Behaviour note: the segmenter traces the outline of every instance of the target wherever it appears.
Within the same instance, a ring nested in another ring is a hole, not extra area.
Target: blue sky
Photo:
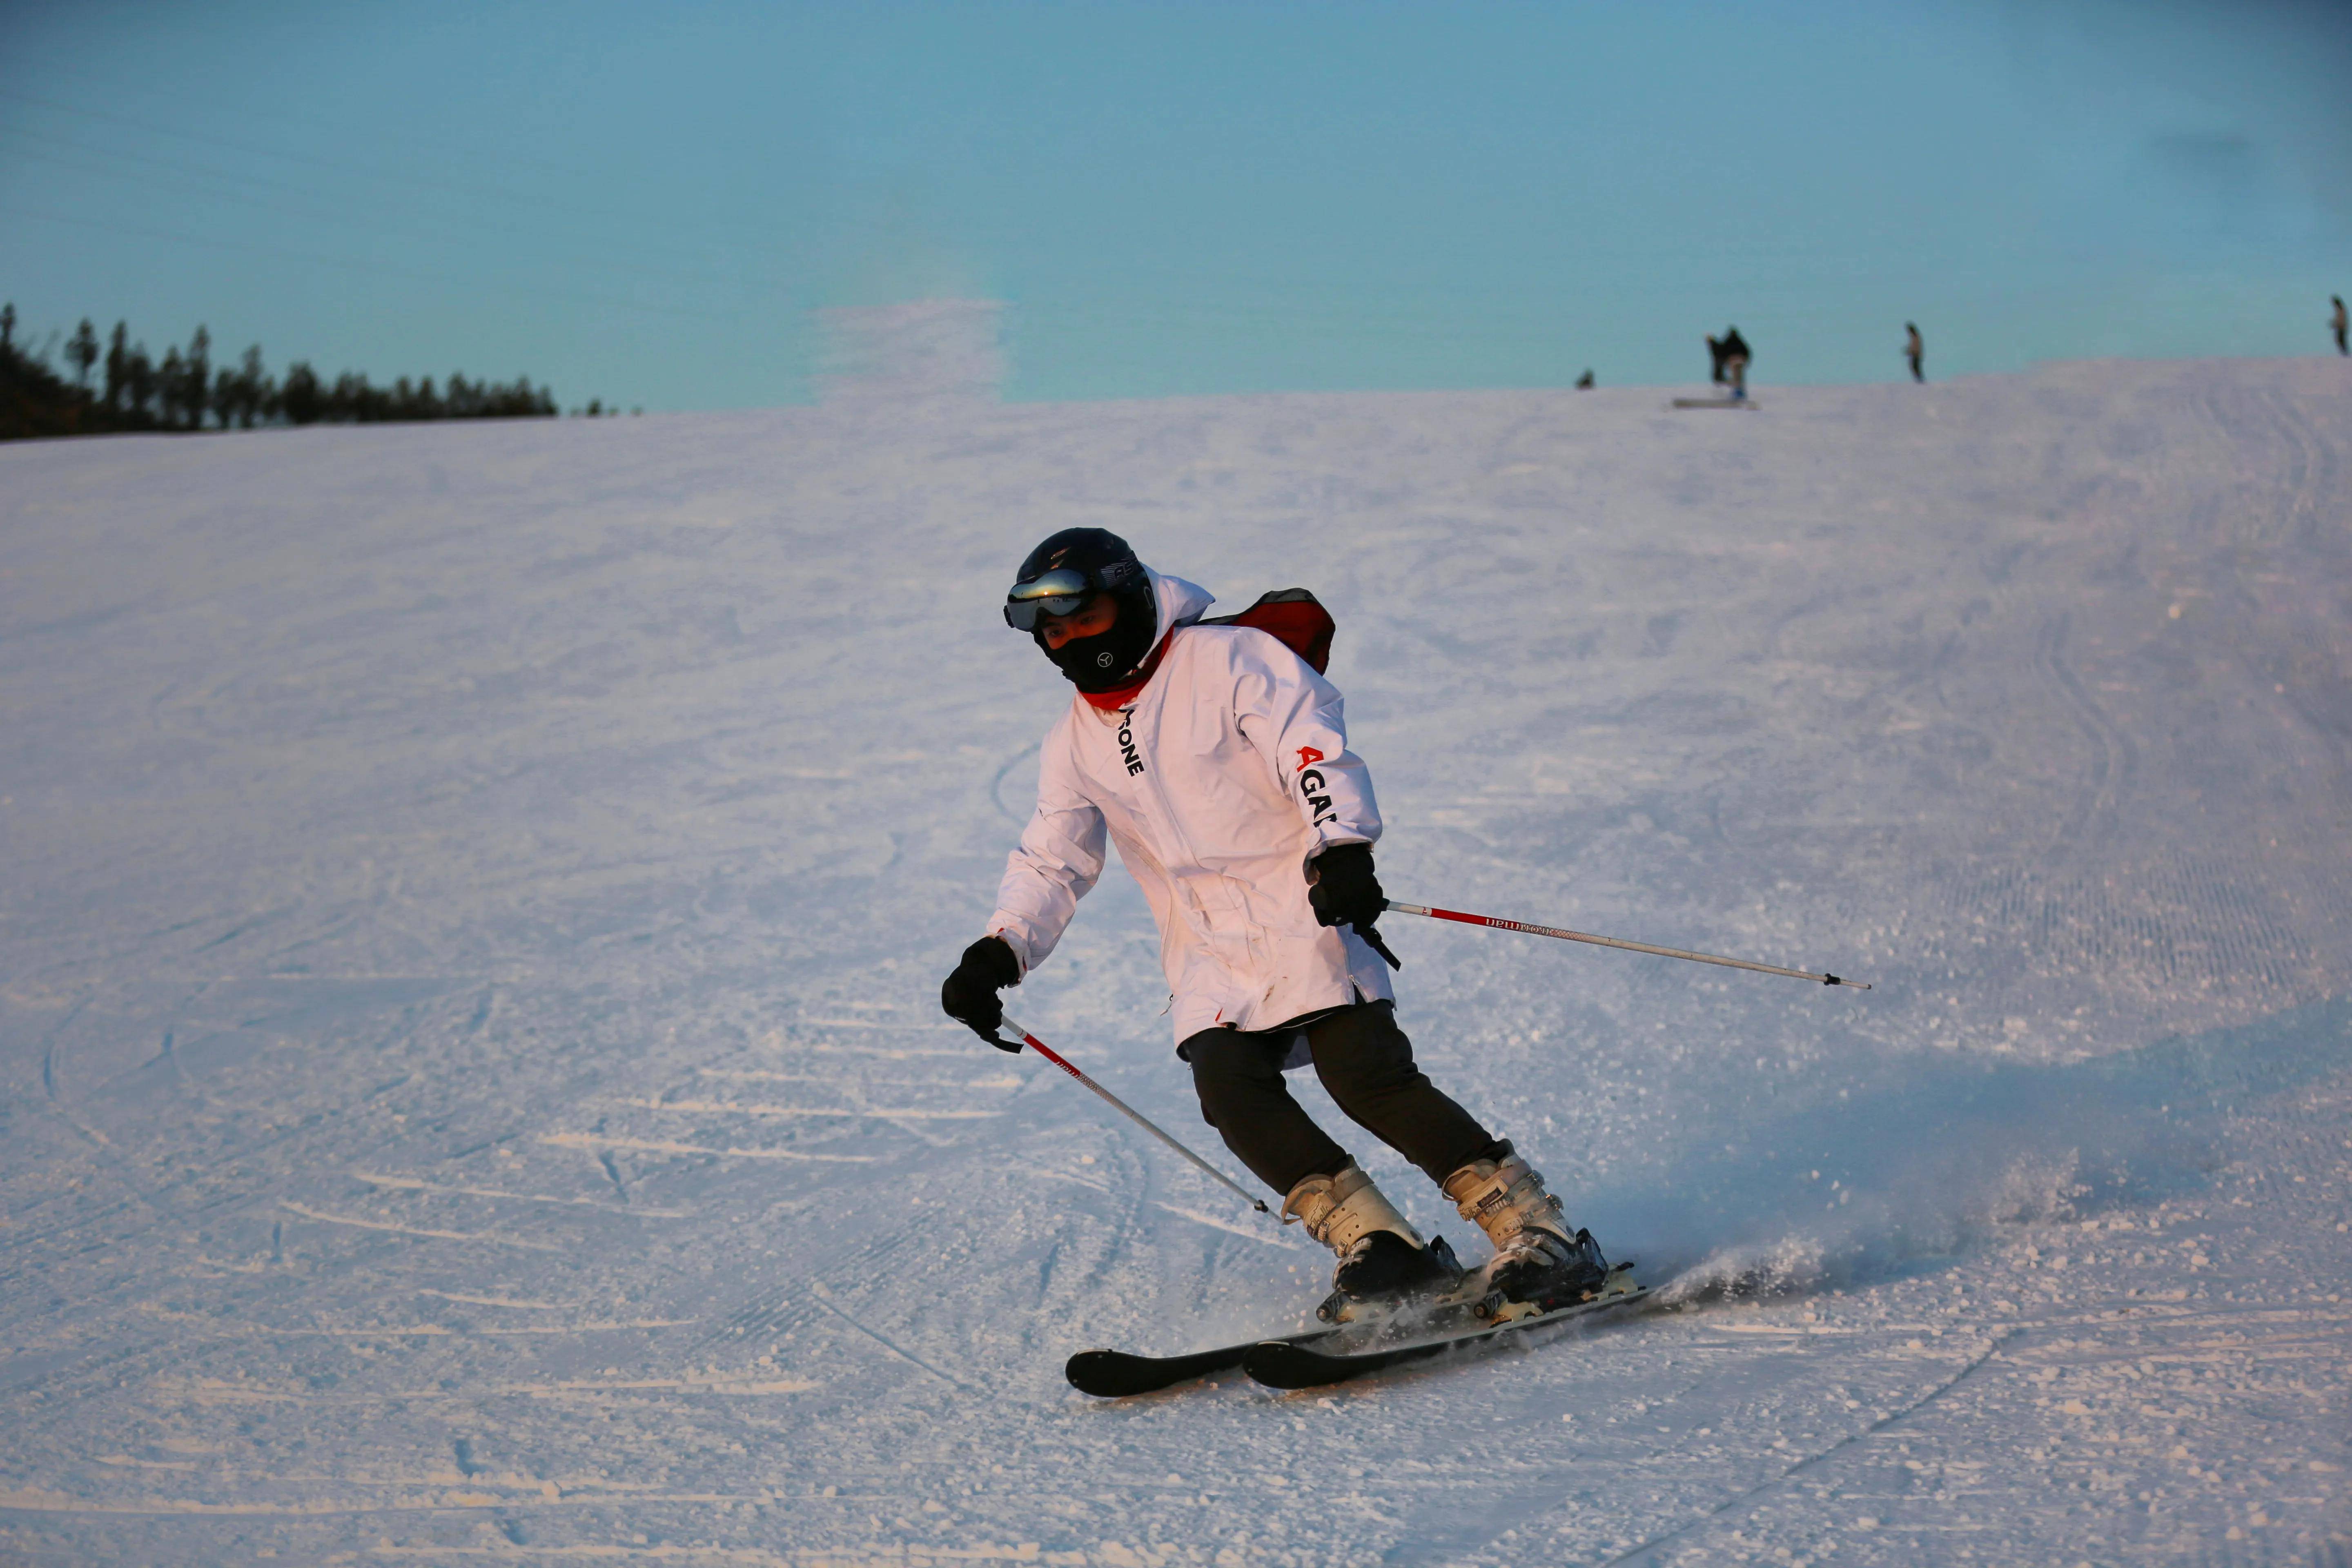
[[[156,352],[205,321],[217,346],[393,374],[533,374],[573,404],[593,395],[655,409],[766,405],[810,396],[814,308],[945,296],[1004,300],[1014,397],[1074,398],[1280,390],[1563,385],[1590,365],[1606,385],[1703,378],[1702,334],[1735,321],[1756,345],[1758,383],[1893,378],[1904,321],[1921,322],[1934,374],[2016,369],[2046,358],[2317,353],[2328,293],[2352,290],[2352,11],[2342,3],[1504,5],[826,5],[93,4],[0,6],[0,288],[34,333],[124,317]]]

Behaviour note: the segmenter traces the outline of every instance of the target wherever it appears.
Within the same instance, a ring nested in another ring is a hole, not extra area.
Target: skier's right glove
[[[1402,966],[1377,932],[1375,922],[1389,905],[1374,871],[1371,846],[1361,843],[1348,843],[1326,848],[1309,863],[1309,903],[1320,924],[1327,926],[1351,925],[1358,934],[1394,969]]]
[[[1004,1016],[998,991],[1021,982],[1020,965],[1009,944],[992,934],[977,941],[965,950],[958,965],[943,984],[941,996],[942,1010],[999,1048],[1016,1055],[1023,1047],[997,1037]]]

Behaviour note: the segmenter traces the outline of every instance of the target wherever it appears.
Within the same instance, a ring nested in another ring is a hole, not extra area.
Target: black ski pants
[[[1438,1182],[1474,1160],[1507,1158],[1511,1144],[1495,1138],[1456,1103],[1436,1089],[1413,1062],[1410,1041],[1395,1022],[1393,1003],[1381,1001],[1347,1006],[1301,1023],[1255,1033],[1218,1027],[1189,1037],[1179,1053],[1190,1063],[1205,1121],[1218,1131],[1231,1152],[1274,1191],[1286,1195],[1307,1176],[1334,1176],[1351,1158],[1306,1114],[1285,1085],[1281,1065],[1303,1033],[1318,1076],[1341,1110]]]

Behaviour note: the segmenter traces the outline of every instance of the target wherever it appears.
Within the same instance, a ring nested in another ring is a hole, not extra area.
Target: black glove
[[[1374,871],[1371,846],[1354,842],[1329,847],[1309,862],[1309,900],[1319,923],[1326,926],[1352,925],[1357,934],[1371,945],[1392,968],[1402,968],[1401,962],[1388,949],[1374,926],[1388,904]]]
[[[1020,965],[1010,946],[999,937],[992,935],[977,941],[965,950],[958,965],[942,985],[941,1004],[945,1012],[1003,1051],[1016,1054],[1024,1047],[1000,1039],[996,1032],[1003,1023],[1003,1012],[997,992],[1021,981]]]

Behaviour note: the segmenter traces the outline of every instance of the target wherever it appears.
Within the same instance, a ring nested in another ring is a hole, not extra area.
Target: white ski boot
[[[1427,1243],[1360,1169],[1350,1163],[1335,1176],[1310,1176],[1298,1183],[1287,1195],[1282,1212],[1286,1222],[1297,1217],[1313,1238],[1332,1248],[1339,1258],[1331,1294],[1318,1309],[1318,1316],[1328,1322],[1354,1321],[1369,1310],[1388,1308],[1410,1297],[1433,1294],[1458,1283],[1462,1269],[1442,1237]]]
[[[1464,1217],[1482,1227],[1497,1251],[1483,1270],[1484,1296],[1476,1308],[1480,1317],[1513,1317],[1576,1304],[1599,1294],[1609,1277],[1609,1266],[1587,1231],[1568,1229],[1559,1198],[1546,1193],[1541,1177],[1515,1154],[1502,1161],[1480,1160],[1460,1168],[1441,1184]]]

